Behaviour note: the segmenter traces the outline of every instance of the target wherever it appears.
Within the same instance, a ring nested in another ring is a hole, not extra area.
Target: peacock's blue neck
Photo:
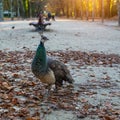
[[[33,61],[33,66],[38,69],[35,69],[40,71],[38,72],[42,72],[43,70],[43,72],[47,70],[47,65],[46,54],[46,50],[44,46],[44,43],[41,42],[37,49],[36,54]]]

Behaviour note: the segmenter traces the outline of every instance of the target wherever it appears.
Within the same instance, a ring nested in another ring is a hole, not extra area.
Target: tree
[[[20,15],[20,2],[21,1],[17,0],[17,16],[19,19]]]
[[[8,10],[9,12],[11,9],[11,1],[12,1],[12,11],[14,12],[16,11],[18,17],[26,18],[27,17],[35,17],[38,12],[40,11],[44,11],[44,10],[56,13],[56,15],[61,16],[71,17],[78,18],[82,18],[80,19],[86,18],[87,20],[90,18],[92,18],[93,22],[95,18],[96,17],[102,18],[102,23],[104,20],[104,18],[111,17],[117,15],[117,11],[119,15],[119,4],[120,0],[8,0],[3,0],[4,3],[4,10]],[[116,6],[116,2],[114,1],[118,1]],[[2,0],[0,0],[1,2]]]
[[[3,2],[4,1],[0,0],[0,21],[4,20],[3,19]]]
[[[117,4],[118,14],[118,24],[120,27],[120,1],[118,0],[117,0]]]
[[[95,13],[95,4],[96,0],[93,0],[92,3],[92,20],[94,23]]]
[[[104,0],[102,0],[102,24],[104,21]]]
[[[10,9],[11,13],[11,20],[15,19],[14,18],[13,13],[13,0],[10,0],[11,11]]]

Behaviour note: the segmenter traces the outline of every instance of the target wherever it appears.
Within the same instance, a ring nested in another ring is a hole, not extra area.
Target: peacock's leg
[[[60,81],[56,81],[55,84],[55,92],[59,92],[58,91],[61,87],[63,84],[63,80],[58,80]]]
[[[50,94],[51,89],[51,85],[47,85],[49,86],[46,86],[47,91],[46,94],[47,98]]]

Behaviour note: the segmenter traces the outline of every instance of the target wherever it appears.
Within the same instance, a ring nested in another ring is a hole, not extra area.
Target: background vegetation
[[[16,16],[25,17],[35,17],[37,12],[41,11],[39,10],[44,10],[56,13],[57,16],[65,16],[69,18],[70,17],[79,18],[84,19],[82,18],[86,17],[84,18],[89,17],[89,18],[94,16],[94,17],[98,18],[102,16],[102,10],[104,10],[104,16],[105,18],[109,18],[117,15],[117,0],[4,0],[3,4],[4,6],[4,10],[8,10],[11,11],[11,3],[12,5],[12,11],[16,12]]]

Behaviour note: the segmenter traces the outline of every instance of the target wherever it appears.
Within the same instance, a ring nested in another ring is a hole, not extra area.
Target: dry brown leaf
[[[12,77],[13,76],[15,78],[19,78],[21,76],[17,73],[13,73]]]
[[[12,100],[12,104],[16,105],[17,104],[19,103],[17,98],[13,98]]]
[[[6,89],[10,90],[14,87],[13,86],[9,86],[11,85],[7,82],[2,82],[2,87],[4,87]]]
[[[26,120],[39,120],[32,117],[27,117]]]
[[[4,99],[8,99],[9,98],[8,94],[2,94],[1,98],[2,97]]]
[[[116,120],[114,119],[109,116],[103,116],[104,120]]]

